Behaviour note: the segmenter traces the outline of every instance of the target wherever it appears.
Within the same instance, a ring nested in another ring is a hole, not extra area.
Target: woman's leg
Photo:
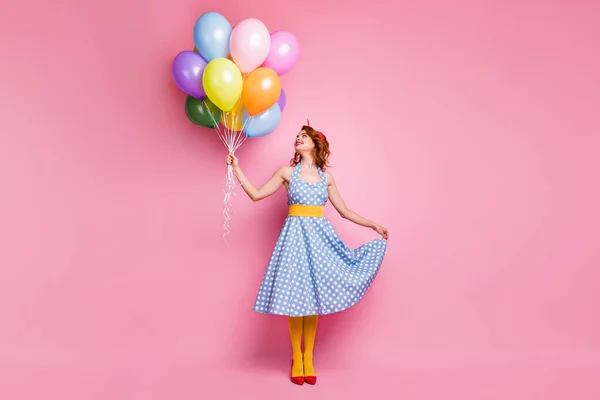
[[[312,316],[305,316],[303,321],[304,341],[304,355],[303,359],[304,363],[304,375],[307,377],[316,377],[315,370],[313,364],[313,351],[315,342],[318,319],[317,314]]]
[[[301,345],[302,341],[303,325],[303,317],[288,317],[288,322],[290,337],[292,348],[293,354],[292,377],[303,377],[304,373],[302,355],[302,349]]]

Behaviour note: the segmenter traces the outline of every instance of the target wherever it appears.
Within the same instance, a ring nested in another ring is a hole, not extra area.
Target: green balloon
[[[208,98],[198,99],[188,96],[186,100],[185,107],[188,118],[195,124],[203,127],[212,128],[216,128],[221,118],[221,110],[211,102]]]

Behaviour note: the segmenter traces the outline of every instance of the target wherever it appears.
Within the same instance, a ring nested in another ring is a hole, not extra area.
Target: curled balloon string
[[[224,190],[223,209],[223,240],[231,231],[232,209],[231,200],[232,196],[235,195],[235,191],[236,184],[232,166],[228,165]],[[230,153],[235,154],[235,151],[243,144],[246,139],[244,132],[245,122],[244,122],[240,131],[236,131],[231,129],[225,125],[219,125],[215,128],[220,139],[228,151]],[[224,112],[221,121],[226,121]],[[242,118],[238,114],[235,118]],[[234,127],[236,121],[234,121]]]
[[[222,111],[221,123],[218,124],[211,112],[209,114],[215,125],[215,129],[219,138],[229,153],[235,154],[235,151],[243,144],[246,139],[244,131],[247,121],[243,121],[241,131],[236,131],[228,127],[223,121],[227,121],[225,113]],[[224,239],[231,231],[232,210],[231,199],[235,192],[236,184],[232,166],[228,164],[225,183],[223,205],[223,233],[222,238]],[[237,118],[242,118],[241,114],[236,114],[231,125],[236,126],[238,121]]]
[[[234,190],[235,186],[235,182],[232,168],[229,164],[226,179],[226,183],[224,192],[225,196],[223,202],[223,218],[224,216],[223,229],[224,229],[222,237],[224,239],[231,231],[230,222],[232,218],[232,208],[230,202],[231,196],[235,194]]]

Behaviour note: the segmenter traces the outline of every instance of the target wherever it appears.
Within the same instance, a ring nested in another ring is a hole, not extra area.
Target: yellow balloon
[[[236,103],[232,109],[224,114],[224,118],[222,120],[226,128],[233,131],[238,131],[242,130],[243,124],[243,113],[244,107],[243,102],[241,97]]]
[[[231,111],[239,100],[242,92],[243,82],[242,75],[238,67],[230,60],[226,58],[215,58],[209,62],[205,68],[203,75],[203,87],[208,98],[219,108],[225,112]]]

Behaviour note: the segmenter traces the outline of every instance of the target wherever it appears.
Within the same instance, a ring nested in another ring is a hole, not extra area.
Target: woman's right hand
[[[237,158],[234,154],[230,153],[229,153],[227,157],[227,165],[229,165],[233,167],[234,168],[239,168],[239,163]]]

